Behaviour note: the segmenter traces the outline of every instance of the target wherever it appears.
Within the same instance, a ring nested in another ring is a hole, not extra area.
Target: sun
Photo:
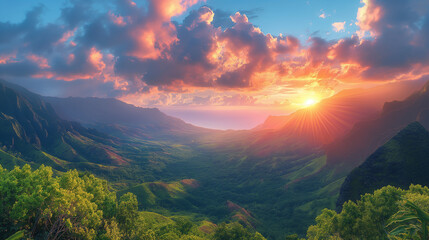
[[[314,105],[318,103],[318,102],[317,100],[313,98],[310,98],[306,100],[303,105],[306,107],[309,107]]]

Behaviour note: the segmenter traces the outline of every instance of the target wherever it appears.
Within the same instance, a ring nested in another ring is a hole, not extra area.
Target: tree
[[[189,233],[193,226],[193,223],[187,218],[181,217],[179,217],[173,220],[175,220],[176,229],[183,235],[187,235]]]
[[[219,225],[215,232],[213,236],[215,240],[265,240],[265,238],[260,234],[256,232],[256,233],[251,232],[250,230],[245,228],[240,224],[236,222],[228,224],[223,223]]]
[[[32,237],[38,236],[48,239],[57,239],[63,237],[73,237],[91,239],[95,238],[98,230],[102,223],[103,213],[97,203],[103,206],[106,201],[99,201],[100,198],[110,201],[111,192],[107,191],[102,194],[94,188],[100,180],[95,181],[93,177],[89,177],[85,179],[79,177],[79,173],[75,170],[64,173],[61,177],[54,178],[52,168],[41,165],[38,170],[32,171],[30,165],[26,165],[21,168],[17,167],[9,172],[0,167],[0,220],[1,238],[7,237],[8,233],[22,229],[27,230]],[[93,193],[88,192],[91,188]],[[94,181],[85,181],[91,179]]]
[[[54,178],[52,177],[53,173],[50,167],[41,166],[38,170],[32,172],[29,164],[22,167],[16,167],[9,172],[0,167],[0,222],[1,228],[0,237],[6,237],[8,232],[15,231],[22,229],[31,230],[31,235],[36,234],[39,226],[39,222],[43,209],[47,208],[52,200],[52,195],[56,190],[58,186]]]
[[[350,201],[343,204],[343,209],[339,214],[334,211],[326,209],[316,218],[316,224],[308,228],[307,235],[308,239],[312,240],[321,239],[388,239],[389,237],[386,233],[385,227],[391,217],[401,209],[401,204],[402,199],[414,199],[419,203],[419,207],[425,206],[429,206],[429,188],[418,185],[411,185],[409,190],[404,190],[390,186],[387,186],[375,191],[373,194],[364,194],[361,199],[355,202]]]
[[[126,237],[131,238],[136,228],[135,224],[138,217],[138,203],[137,198],[134,194],[129,192],[121,196],[119,202],[117,217],[121,230],[123,231]]]
[[[52,195],[53,199],[47,208],[46,207],[41,215],[47,229],[49,230],[47,239],[58,239],[66,236],[70,238],[74,237],[88,239],[94,239],[97,233],[96,230],[101,226],[102,222],[103,213],[94,201],[94,196],[85,190],[85,183],[76,170],[65,172],[58,180],[59,188],[55,189],[58,190]]]
[[[308,238],[317,240],[320,239],[329,239],[334,233],[335,232],[333,223],[334,219],[337,215],[338,214],[334,211],[329,209],[324,209],[320,215],[316,217],[316,225],[311,226],[308,228],[307,235]]]
[[[99,240],[118,240],[122,239],[123,236],[121,232],[117,223],[114,218],[110,221],[105,221],[104,223],[104,227],[105,233],[102,234]]]

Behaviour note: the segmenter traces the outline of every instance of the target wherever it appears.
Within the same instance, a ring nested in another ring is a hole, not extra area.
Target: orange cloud
[[[55,43],[57,44],[61,44],[66,42],[71,38],[73,37],[76,29],[72,29],[74,30],[67,31],[64,33],[63,34],[61,38],[62,39],[60,39]]]
[[[330,89],[337,84],[414,79],[429,73],[429,25],[426,20],[429,13],[429,2],[421,0],[386,1],[364,0],[357,14],[358,33],[338,40],[328,40],[318,37],[309,38],[307,44],[302,45],[296,37],[266,34],[250,22],[245,14],[238,12],[230,16],[229,27],[217,27],[215,11],[206,6],[190,11],[180,23],[170,20],[180,15],[199,2],[198,0],[148,0],[146,5],[140,5],[130,0],[118,0],[112,10],[99,13],[94,11],[94,16],[89,16],[83,9],[92,5],[75,2],[63,11],[58,23],[43,24],[36,19],[42,10],[36,9],[29,13],[23,22],[15,24],[0,24],[0,31],[9,32],[1,43],[0,54],[0,77],[27,76],[69,80],[90,79],[104,86],[115,96],[151,94],[167,100],[160,102],[169,103],[193,101],[192,97],[180,99],[179,95],[207,90],[246,93],[263,92],[267,89],[288,87],[298,89],[313,88],[312,82]],[[334,31],[344,31],[346,22],[333,23]],[[220,102],[212,99],[210,103]],[[327,17],[322,13],[319,17]]]
[[[95,66],[95,67],[98,71],[102,71],[105,67],[106,66],[102,59],[103,59],[103,56],[100,51],[99,51],[94,47],[92,48],[91,49],[89,55],[89,62]]]
[[[121,26],[125,26],[126,24],[124,17],[120,16],[121,15],[116,16],[115,14],[110,11],[109,12],[108,14],[112,22],[116,24],[117,25]]]
[[[0,55],[0,64],[5,64],[14,60],[11,60],[16,58],[16,54],[8,54],[4,55]]]
[[[29,55],[28,54],[27,59],[28,59],[39,65],[40,68],[43,69],[50,68],[50,66],[47,59],[44,57],[43,57],[33,54]]]

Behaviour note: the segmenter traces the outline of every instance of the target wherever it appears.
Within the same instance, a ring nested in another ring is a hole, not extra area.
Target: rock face
[[[359,199],[361,195],[368,193],[387,185],[403,188],[408,188],[410,184],[414,184],[429,185],[429,133],[419,122],[413,122],[401,131],[389,141],[377,150],[361,165],[353,170],[347,177],[341,188],[339,197],[337,203],[337,207],[339,210],[345,201]]]

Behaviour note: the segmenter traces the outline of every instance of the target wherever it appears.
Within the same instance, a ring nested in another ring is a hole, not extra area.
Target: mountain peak
[[[402,130],[395,136],[391,139],[394,140],[401,141],[404,137],[419,135],[423,134],[425,135],[429,134],[429,133],[422,125],[422,124],[416,121],[409,124],[409,125]]]

